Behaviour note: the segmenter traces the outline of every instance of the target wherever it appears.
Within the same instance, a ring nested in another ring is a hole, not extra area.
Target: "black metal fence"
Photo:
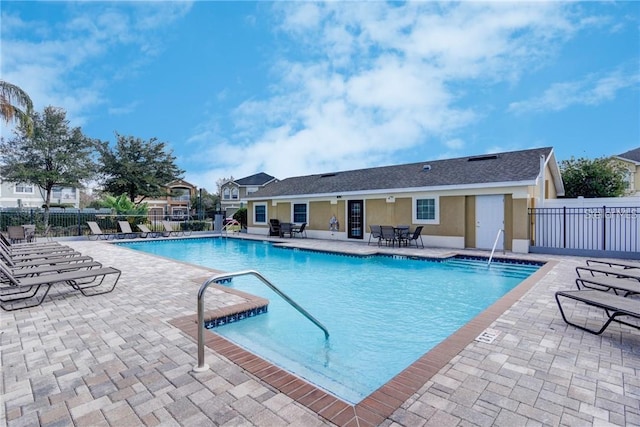
[[[91,233],[86,221],[96,221],[104,233],[118,232],[118,221],[125,220],[132,224],[132,229],[136,229],[135,225],[140,223],[147,224],[152,231],[163,231],[162,221],[168,219],[173,226],[183,230],[200,231],[211,230],[214,222],[210,219],[194,220],[190,217],[176,218],[167,218],[163,215],[146,215],[142,216],[130,215],[113,215],[110,210],[82,209],[68,209],[61,211],[50,211],[48,221],[48,237],[60,237],[83,236]],[[0,231],[7,232],[7,226],[32,224],[36,226],[36,236],[43,236],[46,229],[44,215],[44,211],[40,209],[6,209],[0,211]]]
[[[582,256],[595,256],[640,259],[640,207],[611,207],[603,206],[601,207],[577,207],[533,208],[529,209],[529,218],[531,242],[530,252],[566,254]]]

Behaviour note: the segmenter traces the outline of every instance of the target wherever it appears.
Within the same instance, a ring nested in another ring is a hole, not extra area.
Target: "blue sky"
[[[81,126],[86,136],[114,142],[116,133],[148,139],[154,137],[170,145],[188,181],[215,192],[217,179],[231,176],[239,178],[263,171],[278,178],[307,174],[549,146],[555,147],[557,160],[615,155],[640,146],[640,2],[379,2],[211,2],[61,2],[1,1],[1,77],[29,92],[39,112],[50,104],[65,109],[72,126]]]

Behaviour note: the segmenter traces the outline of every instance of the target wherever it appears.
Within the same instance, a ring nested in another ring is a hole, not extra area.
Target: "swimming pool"
[[[269,313],[216,328],[216,332],[241,346],[329,391],[348,402],[357,403],[451,334],[538,269],[540,265],[517,265],[495,262],[487,269],[486,260],[452,259],[440,262],[385,256],[357,257],[282,248],[269,243],[229,239],[208,238],[126,243],[126,247],[226,271],[256,269],[290,296],[328,328],[331,335],[327,342],[320,330],[253,277],[236,277],[228,286],[267,298],[270,302]]]

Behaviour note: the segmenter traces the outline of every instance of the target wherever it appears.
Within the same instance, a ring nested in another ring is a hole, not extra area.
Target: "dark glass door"
[[[364,235],[363,224],[363,200],[349,200],[348,203],[348,225],[347,223],[348,238],[363,239]]]

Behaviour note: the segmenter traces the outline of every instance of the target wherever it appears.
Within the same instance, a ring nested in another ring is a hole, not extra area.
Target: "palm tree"
[[[27,129],[29,136],[33,130],[33,122],[31,117],[33,110],[33,104],[28,94],[19,87],[4,80],[0,80],[0,114],[2,118],[7,124],[13,120],[17,120]],[[23,106],[24,110],[19,108]]]

